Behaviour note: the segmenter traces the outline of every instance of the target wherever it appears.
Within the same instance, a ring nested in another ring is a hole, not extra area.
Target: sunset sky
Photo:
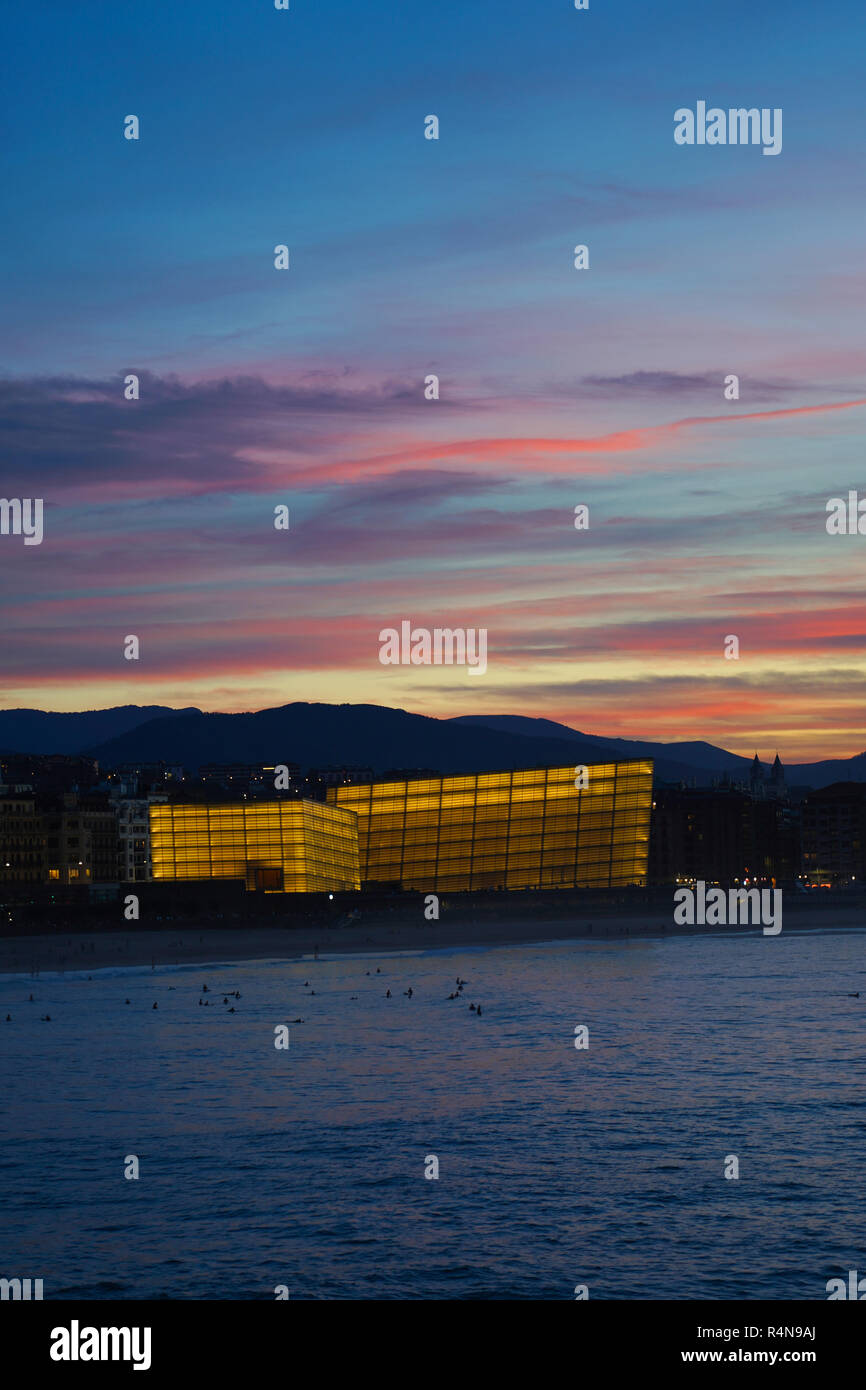
[[[704,738],[737,752],[802,761],[864,750],[866,536],[828,536],[826,501],[866,487],[863,7],[781,3],[603,0],[578,13],[569,0],[423,3],[419,0],[296,0],[282,13],[266,0],[49,3],[19,7],[7,59],[2,166],[2,496],[45,499],[44,544],[0,535],[3,624],[0,705],[69,710],[139,702],[237,711],[301,700],[380,703],[432,715],[513,713],[554,718],[593,734],[669,740]],[[487,628],[488,670],[380,665],[378,632],[408,619],[413,625]],[[697,104],[783,108],[783,148],[676,146],[673,111]],[[141,376],[141,400],[123,400],[126,374]],[[140,637],[141,661],[123,660],[123,638]],[[291,530],[274,531],[274,506],[290,507]],[[575,504],[590,506],[590,530],[573,529]],[[291,269],[274,270],[276,244],[290,246]],[[723,399],[727,374],[740,376],[740,401]],[[589,245],[590,269],[574,270],[575,244]],[[439,116],[440,140],[424,140],[424,116]],[[427,374],[440,376],[440,400],[423,399]],[[138,142],[122,138],[128,113],[142,123]],[[724,660],[726,635],[739,636],[740,661]]]

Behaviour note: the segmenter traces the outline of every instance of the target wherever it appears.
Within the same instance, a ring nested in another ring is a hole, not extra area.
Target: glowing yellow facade
[[[328,789],[328,802],[358,812],[361,882],[400,882],[404,888],[449,891],[500,888],[604,887],[646,883],[653,768],[651,760],[592,765],[587,770],[587,787],[577,791],[575,766],[534,770],[343,786]]]
[[[357,819],[350,810],[304,800],[198,805],[158,804],[150,806],[150,826],[152,869],[154,880],[244,879],[248,888],[287,892],[315,892],[360,888]]]

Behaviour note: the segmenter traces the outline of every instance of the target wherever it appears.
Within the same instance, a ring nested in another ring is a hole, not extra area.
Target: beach
[[[578,915],[573,911],[557,916],[531,914],[474,915],[470,902],[456,904],[440,921],[426,921],[420,906],[389,915],[373,914],[365,921],[286,926],[270,920],[231,925],[167,924],[161,928],[129,926],[126,930],[61,930],[0,937],[0,974],[170,965],[266,959],[288,960],[320,956],[525,944],[586,938],[661,937],[712,932],[761,932],[758,926],[675,926],[659,907],[612,913],[600,911]],[[842,903],[803,898],[786,896],[783,932],[866,927],[866,906],[861,902]]]

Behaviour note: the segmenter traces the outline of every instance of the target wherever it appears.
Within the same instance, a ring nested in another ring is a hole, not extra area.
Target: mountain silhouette
[[[181,764],[194,771],[206,762],[297,763],[303,767],[351,764],[370,766],[377,776],[394,769],[435,769],[443,775],[652,757],[658,781],[693,781],[702,786],[725,774],[747,781],[751,760],[699,740],[668,744],[587,734],[550,719],[508,715],[475,715],[438,719],[378,705],[297,702],[270,709],[237,714],[207,713],[193,707],[177,710],[162,706],[129,706],[67,714],[23,709],[0,711],[0,750],[9,752],[86,754],[97,759],[103,769],[124,762],[164,762]],[[785,766],[788,785],[822,787],[836,781],[866,780],[866,753],[852,758]]]
[[[63,713],[22,708],[0,711],[0,749],[4,752],[75,755],[83,752],[92,744],[124,735],[148,720],[159,718],[169,719],[183,717],[189,710],[176,710],[162,705],[144,706],[127,705],[108,709],[69,713]]]

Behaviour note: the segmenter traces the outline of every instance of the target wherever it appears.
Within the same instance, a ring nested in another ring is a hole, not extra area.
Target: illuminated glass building
[[[589,766],[586,789],[575,790],[575,766],[533,770],[329,787],[328,803],[357,812],[361,882],[399,883],[405,888],[446,891],[503,888],[611,887],[646,883],[652,791],[652,762],[643,760]]]
[[[243,879],[248,889],[284,892],[311,892],[359,889],[357,819],[352,811],[305,800],[289,800],[225,804],[167,804],[150,806],[150,832],[153,880]]]

